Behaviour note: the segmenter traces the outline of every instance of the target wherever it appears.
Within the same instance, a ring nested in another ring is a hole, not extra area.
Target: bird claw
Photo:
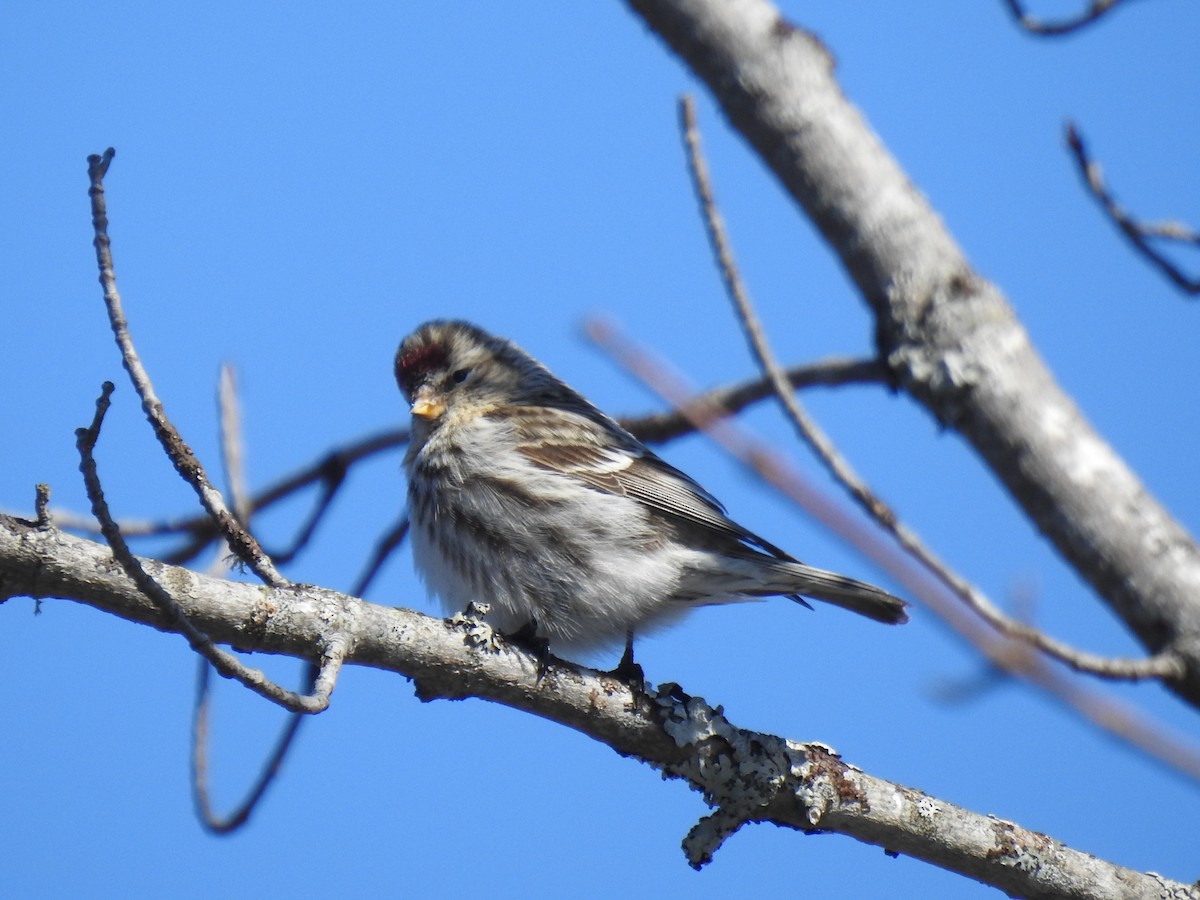
[[[609,675],[627,685],[637,699],[646,695],[645,686],[645,675],[642,667],[634,661],[633,650],[633,635],[631,631],[627,636],[625,648],[621,658],[616,667],[610,671]]]
[[[537,662],[536,680],[539,684],[549,669],[553,657],[549,650],[550,640],[538,634],[536,621],[531,620],[514,632],[504,636],[507,642],[531,654]]]

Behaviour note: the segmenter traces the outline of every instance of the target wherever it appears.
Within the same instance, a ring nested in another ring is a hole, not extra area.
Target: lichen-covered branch
[[[317,587],[297,585],[279,588],[221,580],[144,558],[140,565],[177,597],[187,618],[214,639],[245,649],[315,660],[332,633],[345,636],[346,663],[393,671],[413,679],[420,699],[479,697],[564,724],[691,785],[713,809],[683,840],[689,863],[699,868],[744,823],[767,822],[807,832],[838,832],[896,853],[904,853],[995,886],[1015,897],[1197,897],[1191,887],[1153,875],[1123,869],[1008,822],[972,812],[854,769],[822,745],[800,743],[734,726],[719,709],[671,684],[636,692],[614,677],[557,660],[543,667],[537,659],[498,640],[495,652],[477,647],[479,623],[460,625],[401,609],[382,607]],[[170,631],[178,627],[112,561],[108,547],[36,523],[0,515],[0,601],[16,596],[59,597],[84,603],[126,619]]]

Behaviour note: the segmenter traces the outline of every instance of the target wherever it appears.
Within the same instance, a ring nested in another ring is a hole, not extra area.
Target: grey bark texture
[[[1054,379],[999,289],[976,274],[942,223],[835,82],[831,54],[814,36],[784,21],[776,8],[764,0],[628,0],[629,4],[709,88],[723,112],[822,233],[875,316],[877,345],[896,383],[946,427],[955,429],[972,445],[1036,525],[1151,653],[1172,650],[1184,662],[1185,676],[1167,682],[1183,699],[1200,708],[1200,549],[1094,429]]]
[[[307,584],[275,588],[214,578],[148,559],[140,559],[149,574],[173,595],[191,622],[214,639],[240,649],[317,660],[322,647],[335,640],[347,647],[346,663],[393,671],[411,678],[422,700],[479,697],[557,721],[687,783],[713,808],[684,839],[683,848],[692,866],[704,866],[725,838],[747,823],[766,822],[807,832],[838,832],[896,853],[902,852],[997,887],[1014,896],[1037,898],[1196,898],[1193,887],[1111,864],[1019,826],[942,802],[921,792],[867,774],[842,761],[828,748],[737,728],[716,708],[670,684],[635,692],[612,676],[557,661],[540,671],[537,659],[511,648],[479,622],[440,620],[407,610],[380,606]],[[169,631],[175,629],[115,563],[107,546],[65,534],[50,526],[0,515],[0,602],[15,596],[71,599],[135,622]]]

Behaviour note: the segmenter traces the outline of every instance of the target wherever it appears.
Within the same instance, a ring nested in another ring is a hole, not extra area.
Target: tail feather
[[[785,592],[823,601],[887,624],[901,624],[908,621],[905,602],[875,586],[834,573],[814,568],[800,563],[780,562],[776,570],[787,577],[772,586],[784,588]]]

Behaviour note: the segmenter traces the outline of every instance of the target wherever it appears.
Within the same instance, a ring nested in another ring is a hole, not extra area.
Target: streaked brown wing
[[[593,488],[630,497],[661,513],[710,529],[717,536],[753,545],[781,559],[791,559],[787,554],[730,520],[720,502],[692,478],[655,455],[626,433],[612,433],[590,419],[555,410],[556,415],[576,419],[571,428],[553,429],[539,434],[537,442],[520,445],[519,451],[537,466],[577,479]],[[622,442],[614,446],[613,438]]]

